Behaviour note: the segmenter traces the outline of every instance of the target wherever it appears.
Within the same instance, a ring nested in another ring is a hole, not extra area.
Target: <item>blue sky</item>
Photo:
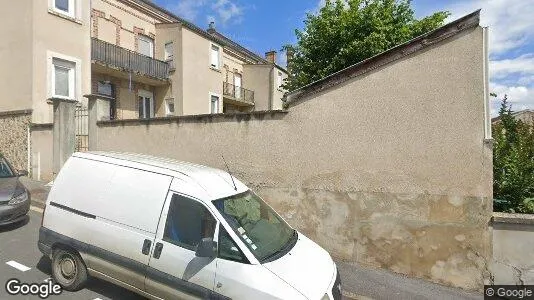
[[[452,14],[449,21],[460,17],[482,7],[482,26],[490,26],[490,55],[491,91],[495,92],[501,97],[506,93],[514,110],[534,109],[534,0],[413,0],[412,3],[417,16],[422,17],[439,10],[449,10]],[[215,21],[217,30],[258,54],[262,54],[270,50],[280,50],[284,44],[296,42],[294,30],[302,27],[307,12],[315,13],[325,0],[158,0],[154,0],[155,2],[180,16],[193,22],[202,28],[206,28],[210,21]],[[497,100],[492,100],[492,114],[495,115],[499,105]],[[285,64],[285,55],[279,53],[279,64]]]

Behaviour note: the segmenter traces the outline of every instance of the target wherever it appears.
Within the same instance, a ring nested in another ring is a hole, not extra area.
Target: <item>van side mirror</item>
[[[214,257],[216,256],[217,248],[217,243],[212,239],[214,238],[203,238],[197,246],[195,255],[198,257]]]
[[[28,176],[29,172],[28,174],[28,171],[24,170],[18,170],[17,172],[17,176],[19,177]]]

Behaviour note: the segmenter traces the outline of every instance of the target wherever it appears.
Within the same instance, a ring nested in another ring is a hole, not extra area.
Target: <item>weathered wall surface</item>
[[[0,112],[0,152],[5,156],[15,169],[26,170],[28,165],[28,128],[31,121],[31,110],[23,111]]]
[[[492,272],[494,276],[494,283],[500,285],[534,285],[534,215],[507,214],[503,213],[495,213],[493,224],[493,257]]]
[[[32,179],[42,181],[48,182],[52,180],[54,175],[53,164],[53,124],[33,124],[31,127],[31,171]]]
[[[191,116],[164,120],[99,122],[98,149],[146,153],[223,168],[222,153],[235,175],[257,191],[294,226],[328,250],[336,258],[375,267],[379,267],[445,284],[471,289],[480,289],[487,274],[491,255],[491,233],[488,226],[492,209],[492,154],[490,146],[484,143],[484,117],[482,29],[477,26],[442,42],[302,100],[289,108],[288,112],[257,113],[220,116]]]

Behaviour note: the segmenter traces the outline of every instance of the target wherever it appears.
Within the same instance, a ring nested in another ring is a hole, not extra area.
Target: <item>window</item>
[[[166,116],[174,116],[175,114],[174,100],[170,99],[169,99],[167,100],[166,101]]]
[[[243,242],[256,257],[262,263],[274,260],[284,255],[292,249],[295,244],[298,237],[297,233],[273,210],[260,198],[250,191],[219,200],[212,201],[213,204],[225,219],[234,232]]]
[[[138,51],[139,53],[153,58],[154,56],[153,52],[154,46],[154,40],[147,36],[142,35],[138,35]]]
[[[75,17],[75,0],[53,0],[54,2],[54,7],[53,5],[54,10],[60,13],[65,14],[71,17]]]
[[[3,158],[0,157],[0,178],[3,178],[14,177],[15,175],[11,167],[7,161]]]
[[[248,264],[249,262],[248,260],[225,229],[221,226],[219,226],[218,251],[218,257],[222,259],[239,262]]]
[[[219,69],[220,68],[219,47],[215,45],[212,45],[211,48],[211,67],[217,69]]]
[[[211,95],[211,108],[210,113],[215,114],[219,113],[219,97],[215,95]]]
[[[113,97],[113,85],[108,81],[100,81],[98,82],[97,83],[97,93],[101,95],[104,95],[109,97]]]
[[[138,99],[139,119],[153,118],[154,116],[153,101],[153,95],[151,92],[143,90],[139,90],[138,93]]]
[[[169,208],[165,228],[163,240],[167,242],[171,243],[190,250],[195,251],[198,244],[204,238],[213,238],[215,229],[216,221],[209,211],[204,206],[198,202],[180,195],[173,195]]]
[[[173,42],[168,42],[170,43],[166,43],[165,46],[164,52],[165,58],[164,56],[165,61],[169,61],[173,60],[173,56],[174,52]]]
[[[242,78],[241,74],[237,73],[235,73],[234,76],[235,95],[236,100],[237,99],[241,99],[241,94]]]
[[[75,63],[60,59],[56,58],[53,58],[52,63],[53,63],[52,86],[52,96],[56,97],[74,99],[75,97]]]
[[[283,76],[282,72],[278,71],[277,76],[277,88],[280,89],[281,89],[281,88],[283,84]]]

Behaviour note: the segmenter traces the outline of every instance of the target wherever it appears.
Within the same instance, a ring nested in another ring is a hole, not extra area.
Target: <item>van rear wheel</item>
[[[86,267],[78,253],[72,251],[59,248],[54,250],[52,260],[52,273],[53,279],[67,291],[77,291],[84,287],[88,276]]]

